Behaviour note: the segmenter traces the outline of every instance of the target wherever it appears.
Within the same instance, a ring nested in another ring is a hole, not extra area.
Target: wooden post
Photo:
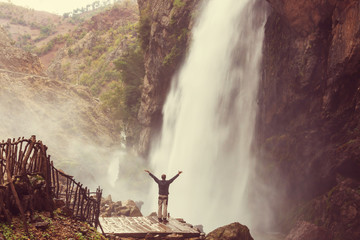
[[[14,161],[14,174],[17,175],[21,172],[19,171],[17,170],[21,167],[17,165],[19,164],[18,161],[17,155],[18,151],[18,143],[15,143],[14,149],[14,157],[13,155]],[[15,138],[14,141],[15,142]]]
[[[27,223],[23,209],[14,185],[13,182],[10,172],[8,164],[7,165],[6,163],[6,168],[7,176],[10,186],[11,190],[13,194],[18,208],[21,214],[21,218],[22,218],[25,229],[27,236],[29,236],[28,226]],[[11,148],[10,150],[11,143],[9,138],[8,142],[7,149],[7,164],[10,159],[11,158],[10,153]]]
[[[1,157],[0,155],[1,159],[0,172],[0,184],[3,184],[4,181],[3,177],[4,179],[3,172],[3,166],[4,162],[3,158],[4,148],[6,146],[2,144],[1,147],[1,152],[0,150]]]
[[[76,183],[76,187],[74,199],[73,206],[73,210],[75,214],[75,209],[77,198],[79,187],[78,183]]]
[[[78,204],[76,214],[75,216],[78,216],[78,213],[81,206],[81,199],[83,190],[82,185],[83,184],[80,184],[79,189],[78,200]]]
[[[65,203],[66,207],[69,207],[69,193],[68,195],[69,187],[69,180],[70,179],[66,178],[66,191],[65,189],[66,193],[65,191],[66,195],[66,198]]]
[[[83,208],[85,198],[86,198],[87,191],[87,187],[85,187],[83,194],[82,202],[81,203],[81,207],[80,205],[81,209],[80,211],[81,217],[82,220],[84,217],[84,211],[83,213],[84,206]]]
[[[57,184],[56,197],[59,198],[59,192],[60,188],[59,179],[59,173],[57,169],[56,169],[55,173],[56,171],[56,180]]]
[[[51,171],[52,181],[52,185],[51,185],[53,190],[54,196],[56,192],[55,191],[56,180],[55,179],[55,173],[53,163],[53,161],[51,161]]]
[[[49,210],[51,218],[55,217],[53,212],[55,208],[54,203],[51,196],[51,179],[50,160],[50,156],[45,156],[47,155],[46,153],[47,147],[45,146],[41,143],[42,150],[44,155],[45,167],[46,175],[46,195],[49,205],[50,203],[50,208]]]
[[[95,228],[97,228],[97,224],[99,223],[100,207],[101,203],[102,191],[99,186],[96,191],[96,201],[95,218]]]
[[[22,168],[22,172],[21,176],[22,175],[26,174],[26,165],[27,161],[30,156],[31,152],[36,141],[36,137],[37,136],[33,135],[30,140],[30,144],[25,155],[24,160],[23,159],[21,170]]]

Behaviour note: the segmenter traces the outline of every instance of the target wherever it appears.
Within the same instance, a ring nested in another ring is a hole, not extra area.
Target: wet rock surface
[[[336,174],[359,180],[360,164],[360,130],[359,119],[360,91],[360,40],[358,36],[360,29],[360,14],[359,1],[354,0],[340,1],[325,0],[307,1],[298,1],[268,0],[271,10],[265,29],[263,73],[259,88],[259,112],[257,122],[257,139],[261,171],[266,183],[278,192],[277,199],[271,207],[276,212],[287,212],[287,207],[323,194],[336,186]]]
[[[299,234],[302,232],[307,236],[306,234],[311,233],[314,229],[325,236],[325,232],[329,233],[330,237],[325,239],[341,239],[345,240],[360,239],[360,183],[355,180],[338,176],[337,180],[338,182],[336,186],[326,193],[296,208],[291,219],[288,223],[290,226],[296,221],[301,222],[293,226],[291,232],[291,236],[303,236]],[[308,239],[304,237],[302,238],[293,238],[296,239]]]
[[[293,228],[285,240],[331,240],[332,238],[330,234],[326,229],[304,221],[302,221],[297,224],[295,228]]]

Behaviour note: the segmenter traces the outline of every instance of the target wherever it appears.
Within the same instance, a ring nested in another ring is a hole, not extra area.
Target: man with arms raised
[[[155,181],[158,185],[159,189],[158,208],[158,220],[161,222],[167,222],[167,212],[168,200],[169,190],[169,186],[182,172],[183,171],[179,171],[177,172],[179,173],[169,180],[166,180],[166,175],[162,173],[161,180],[154,176],[150,171],[146,170],[145,170]]]

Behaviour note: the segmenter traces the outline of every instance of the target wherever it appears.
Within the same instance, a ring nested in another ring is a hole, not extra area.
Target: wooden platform
[[[200,233],[197,229],[179,219],[170,218],[166,224],[158,222],[157,217],[151,216],[146,217],[100,217],[99,220],[102,227],[106,235],[110,235],[122,237],[144,238],[148,234],[154,235],[165,236],[172,234],[182,235],[184,237],[199,237]]]

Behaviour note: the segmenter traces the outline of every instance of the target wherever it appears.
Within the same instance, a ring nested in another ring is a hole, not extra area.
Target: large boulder
[[[119,216],[134,217],[139,217],[143,216],[140,210],[134,201],[132,200],[113,202],[110,195],[107,198],[102,200],[100,209],[101,215],[101,216],[106,217],[115,217]]]
[[[237,222],[230,224],[216,229],[208,234],[205,239],[208,240],[253,240],[253,239],[247,226],[241,224]]]
[[[127,207],[129,210],[129,216],[132,217],[139,217],[143,216],[141,212],[140,211],[140,210],[137,205],[133,200],[128,200],[124,202],[123,201],[123,205]]]

